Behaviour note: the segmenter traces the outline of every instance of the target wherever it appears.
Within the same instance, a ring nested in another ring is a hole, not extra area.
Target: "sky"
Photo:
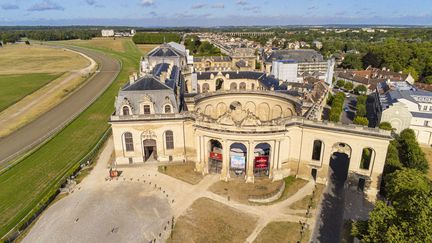
[[[201,0],[0,0],[0,26],[7,25],[85,25],[155,27],[196,26],[200,27],[221,26],[276,25],[318,25],[338,24],[397,25],[432,25],[432,0],[292,0],[221,0],[217,1]]]

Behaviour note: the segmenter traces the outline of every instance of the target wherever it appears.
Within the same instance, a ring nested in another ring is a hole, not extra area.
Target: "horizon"
[[[32,0],[26,1],[18,0],[12,1],[0,0],[0,26],[124,26],[147,27],[205,27],[242,26],[302,26],[355,25],[400,26],[432,26],[432,14],[427,10],[432,8],[432,1],[425,2],[420,0],[408,2],[401,0],[394,1],[384,0],[371,4],[367,2],[359,3],[353,0],[344,1],[340,0],[330,1],[307,0],[303,2],[275,0],[260,1],[250,0],[224,0],[215,2],[206,0],[198,1],[188,0],[179,2],[171,0],[135,0],[119,3],[113,0],[80,0],[68,2],[61,0]]]

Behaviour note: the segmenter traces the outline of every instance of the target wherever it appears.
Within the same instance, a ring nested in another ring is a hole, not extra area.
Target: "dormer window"
[[[145,105],[144,104],[143,109],[145,115],[151,114],[151,110],[150,105]]]
[[[123,115],[125,116],[130,115],[130,110],[128,106],[123,106],[122,111]]]
[[[172,111],[171,110],[171,106],[169,105],[165,105],[164,108],[164,113],[171,113]]]

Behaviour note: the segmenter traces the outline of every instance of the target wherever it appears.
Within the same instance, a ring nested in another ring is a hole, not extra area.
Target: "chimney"
[[[133,75],[130,75],[129,78],[129,84],[131,85],[135,83],[135,80]]]

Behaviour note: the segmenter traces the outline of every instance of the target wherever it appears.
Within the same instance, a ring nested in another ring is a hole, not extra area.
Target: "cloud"
[[[315,10],[319,8],[316,6],[311,6],[306,9],[311,10]]]
[[[44,0],[44,1],[37,3],[36,3],[26,10],[31,11],[39,11],[56,10],[63,10],[65,9],[61,6],[57,4],[52,2],[49,0]]]
[[[155,3],[155,1],[153,0],[141,0],[141,5],[145,7],[153,6]]]
[[[245,0],[237,0],[236,3],[238,5],[242,5],[243,6],[248,4],[249,3]]]
[[[149,15],[153,17],[157,17],[159,15],[154,11],[152,11],[148,13]]]
[[[92,6],[96,4],[96,1],[94,0],[85,0],[85,1],[88,5]]]
[[[206,7],[206,4],[197,4],[195,5],[194,5],[190,8],[195,9],[201,9]]]
[[[225,8],[225,5],[222,3],[218,4],[214,4],[210,6],[212,7],[210,8],[221,9]]]
[[[11,4],[7,3],[6,4],[2,4],[1,7],[3,10],[15,10],[19,9],[19,6],[15,4]]]
[[[260,10],[261,9],[257,6],[251,6],[247,7],[244,7],[243,10],[245,11],[249,11],[254,13],[258,13]]]

